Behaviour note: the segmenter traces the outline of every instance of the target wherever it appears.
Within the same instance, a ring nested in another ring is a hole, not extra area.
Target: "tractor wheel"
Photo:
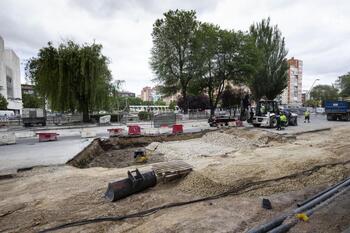
[[[294,119],[294,124],[292,125],[297,126],[298,125],[297,118]]]
[[[273,117],[271,117],[270,120],[270,128],[276,128],[277,124],[277,120]]]

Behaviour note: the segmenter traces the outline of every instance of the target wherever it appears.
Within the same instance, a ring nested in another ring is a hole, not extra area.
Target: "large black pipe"
[[[349,190],[349,189],[348,185],[347,187],[340,191],[338,190],[339,192],[326,200],[313,208],[306,211],[305,214],[305,215],[309,217],[314,214],[314,212],[321,208],[322,208],[327,205],[339,196],[343,194]],[[290,217],[293,218],[286,222],[288,222],[288,223],[278,226],[270,231],[268,232],[271,233],[285,233],[287,232],[299,222],[300,220],[293,216]]]
[[[304,202],[297,203],[297,206],[300,207],[308,203],[318,197],[340,185],[350,179],[349,177],[348,179],[346,179],[330,187],[325,190],[324,190],[321,192],[320,192],[313,196],[303,201]]]
[[[144,173],[140,173],[138,169],[134,170],[136,171],[128,171],[128,178],[111,183],[108,184],[108,186],[107,190],[105,194],[106,199],[107,199],[112,202],[126,197],[144,190],[157,184],[157,179],[155,174],[154,171],[152,171]]]
[[[268,222],[250,230],[246,233],[264,233],[273,229],[281,225],[287,217],[298,213],[301,213],[310,209],[328,199],[337,193],[340,189],[349,185],[350,185],[350,178],[347,179],[343,181],[345,182],[341,182],[332,189],[328,189],[328,192],[321,192],[324,194],[319,195],[315,198],[302,206],[292,211],[291,213],[280,216]],[[290,227],[289,224],[285,224],[285,226],[281,226],[281,233],[286,228]]]

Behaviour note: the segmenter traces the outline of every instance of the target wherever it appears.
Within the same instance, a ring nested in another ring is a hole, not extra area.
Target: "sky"
[[[13,49],[21,59],[22,65],[21,69],[22,82],[25,82],[23,67],[27,59],[37,55],[39,49],[51,41],[56,45],[65,40],[71,39],[79,43],[99,43],[103,45],[103,52],[110,60],[109,66],[114,79],[125,80],[123,89],[140,94],[142,87],[156,85],[151,80],[155,77],[149,65],[152,42],[151,32],[155,20],[163,17],[163,13],[171,9],[195,10],[199,21],[214,23],[223,28],[246,31],[252,23],[258,22],[270,16],[272,24],[277,24],[285,38],[288,51],[288,58],[294,57],[303,61],[303,89],[308,90],[316,78],[320,79],[317,84],[332,84],[337,77],[350,71],[350,1],[346,0],[212,0],[0,0],[0,35],[5,39],[5,47]]]

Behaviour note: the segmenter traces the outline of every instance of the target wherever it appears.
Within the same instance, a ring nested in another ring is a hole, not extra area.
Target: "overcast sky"
[[[329,84],[335,81],[336,77],[350,71],[350,1],[346,0],[253,0],[156,0],[0,0],[0,35],[5,39],[5,46],[14,50],[20,58],[22,63],[27,59],[36,55],[39,49],[46,45],[48,41],[52,41],[56,44],[65,39],[72,39],[79,43],[96,41],[104,46],[103,53],[109,57],[111,61],[110,66],[114,79],[126,80],[124,89],[135,92],[139,94],[142,87],[149,85],[154,85],[151,80],[154,76],[149,66],[150,52],[152,45],[151,31],[154,21],[169,9],[193,9],[197,11],[197,16],[199,20],[217,24],[226,29],[247,30],[251,23],[259,21],[263,18],[271,17],[272,24],[277,24],[286,40],[286,45],[289,51],[288,56],[303,60],[304,64],[303,89],[308,89],[316,78],[320,79],[319,84]],[[22,81],[24,82],[24,73],[22,68]]]

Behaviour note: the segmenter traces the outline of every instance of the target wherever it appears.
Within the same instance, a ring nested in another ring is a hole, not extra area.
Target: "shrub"
[[[151,120],[153,116],[153,113],[152,112],[142,111],[138,113],[138,115],[139,119],[144,121],[145,120]]]

